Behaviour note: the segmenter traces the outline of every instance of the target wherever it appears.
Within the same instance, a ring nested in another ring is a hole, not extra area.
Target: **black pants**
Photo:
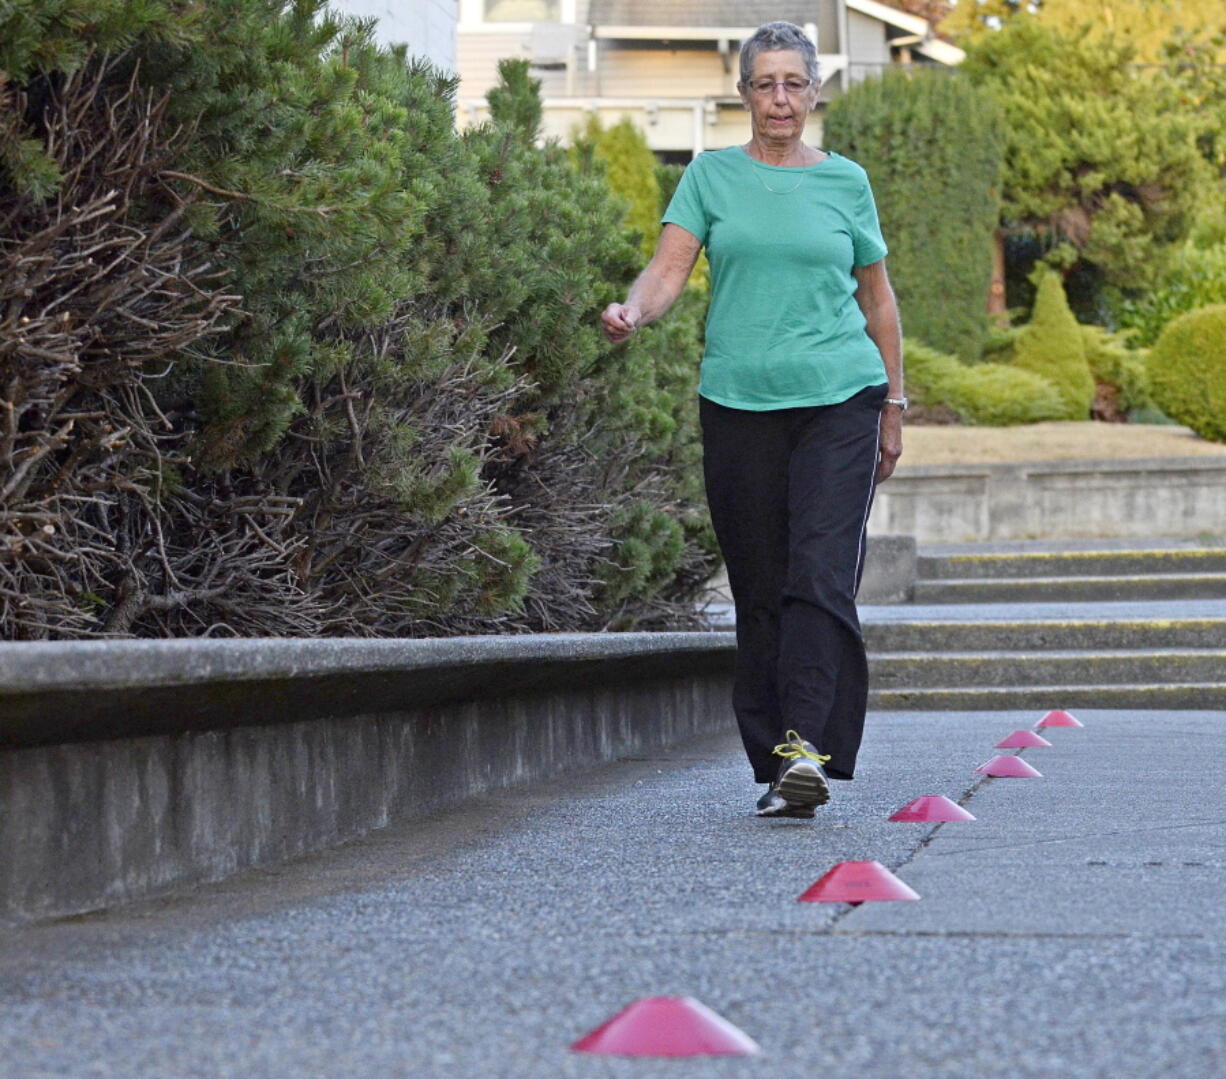
[[[791,728],[832,758],[825,769],[832,778],[851,779],[862,735],[867,697],[867,660],[854,600],[862,572],[867,520],[874,490],[881,408],[887,387],[882,383],[834,405],[759,411],[732,409],[700,397],[706,489],[713,524],[726,565],[736,611],[737,652],[732,703],[756,781],[773,781],[781,760],[771,752]]]

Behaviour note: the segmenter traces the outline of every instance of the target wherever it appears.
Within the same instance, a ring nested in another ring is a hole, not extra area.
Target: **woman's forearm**
[[[688,280],[701,249],[700,241],[686,230],[672,223],[664,224],[655,253],[646,267],[633,284],[626,301],[626,306],[635,308],[640,314],[639,325],[652,322],[662,317],[681,294]]]
[[[866,331],[877,346],[883,360],[889,385],[888,396],[901,398],[905,393],[901,329],[900,319],[896,302],[891,298],[874,305],[866,314]]]
[[[641,313],[640,325],[644,325],[656,321],[666,313],[679,296],[684,284],[683,280],[679,287],[676,280],[671,280],[659,273],[653,262],[647,266],[635,281],[631,288],[626,301],[627,306],[635,306]]]

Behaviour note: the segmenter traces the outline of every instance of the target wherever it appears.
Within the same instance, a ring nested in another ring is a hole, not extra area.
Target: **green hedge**
[[[1171,418],[1189,427],[1203,438],[1218,442],[1226,442],[1226,303],[1198,309],[1180,316],[1167,325],[1150,352],[1147,369],[1151,391],[1158,406]]]
[[[1061,420],[1088,420],[1095,393],[1095,384],[1088,365],[1080,327],[1068,304],[1059,275],[1051,271],[1042,271],[1031,319],[1021,328],[1013,347],[1012,363],[1019,368],[1041,376],[1057,390],[1062,406]]]
[[[1009,426],[1063,418],[1064,406],[1055,388],[1039,375],[1009,365],[992,363],[964,364],[957,358],[909,339],[904,347],[908,391],[917,406],[952,410],[963,423],[988,426]]]
[[[896,70],[859,83],[832,103],[824,119],[824,145],[853,159],[866,169],[872,183],[889,255],[890,272],[908,334],[969,360],[977,359],[987,330],[986,299],[991,278],[993,234],[998,225],[1003,143],[1000,116],[990,96],[959,76],[945,72]]]

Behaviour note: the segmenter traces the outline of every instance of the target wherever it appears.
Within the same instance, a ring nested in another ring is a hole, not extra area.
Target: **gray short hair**
[[[758,54],[765,51],[791,50],[800,52],[804,60],[807,75],[815,83],[820,82],[820,68],[818,63],[816,46],[799,25],[785,21],[774,21],[762,25],[742,45],[739,59],[741,84],[747,84],[753,73],[753,65]]]

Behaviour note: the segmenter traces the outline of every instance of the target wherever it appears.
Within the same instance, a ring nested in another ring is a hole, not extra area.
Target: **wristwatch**
[[[905,396],[895,398],[893,397],[886,397],[883,403],[895,405],[903,411],[907,410],[909,406],[909,399]]]

